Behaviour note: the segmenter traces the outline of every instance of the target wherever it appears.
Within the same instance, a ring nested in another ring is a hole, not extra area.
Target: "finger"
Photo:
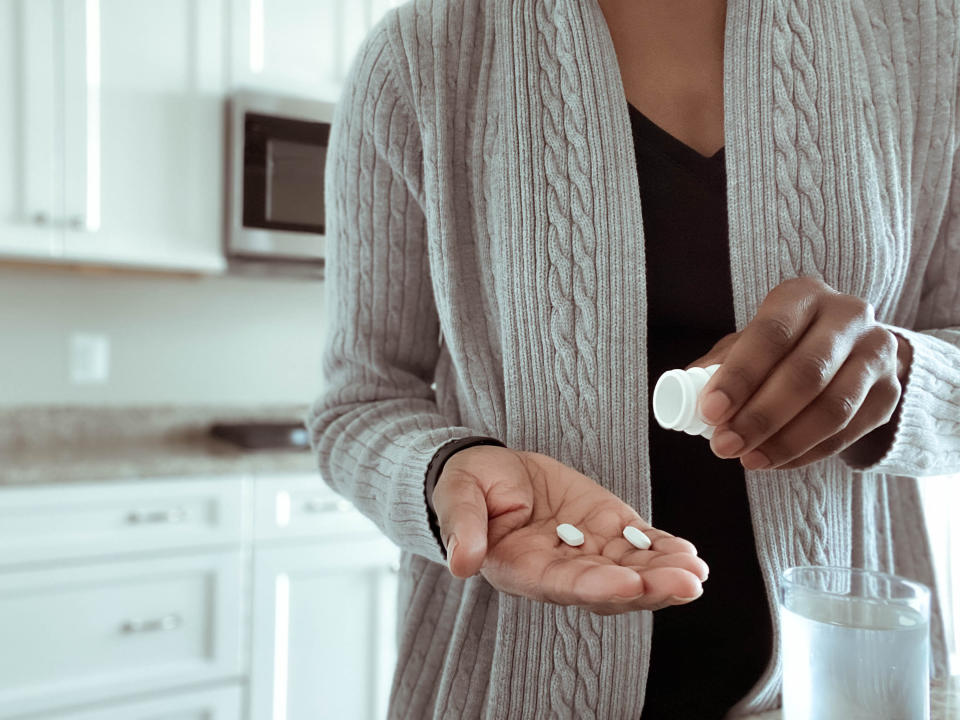
[[[717,428],[711,439],[711,449],[720,457],[732,457],[744,455],[776,434],[799,415],[826,390],[848,358],[853,361],[848,369],[848,373],[856,369],[860,355],[851,355],[862,334],[862,327],[867,318],[851,305],[848,310],[836,309],[816,319],[796,346],[774,369],[770,375],[728,422]],[[839,428],[833,426],[824,430],[833,431]],[[871,373],[873,368],[867,368],[865,372]]]
[[[656,606],[663,606],[663,603],[672,604],[678,604],[699,597],[703,591],[703,587],[699,578],[693,573],[681,568],[665,567],[640,571],[646,588],[646,593],[643,601],[645,605]]]
[[[894,376],[896,359],[895,338],[886,330],[878,329],[878,333],[871,333],[855,350],[820,394],[781,430],[765,441],[753,451],[744,454],[741,459],[745,468],[754,470],[778,466],[804,454],[817,445],[841,433],[861,411],[862,406],[875,384],[886,378],[889,386],[899,397],[899,385]],[[876,410],[882,415],[885,408],[877,406]]]
[[[681,552],[696,556],[698,552],[694,544],[683,538],[677,537],[665,531],[651,528],[649,529],[644,529],[645,534],[650,538],[652,542],[651,549],[658,552],[665,553],[677,553]]]
[[[842,452],[878,427],[889,422],[896,409],[902,389],[896,378],[889,378],[875,384],[868,393],[859,411],[842,431],[822,441],[798,457],[779,465],[777,469],[792,469],[804,466]]]
[[[654,553],[647,551],[634,550],[625,552],[618,564],[633,568],[639,571],[657,568],[678,568],[690,572],[702,582],[706,580],[709,575],[709,567],[702,559],[685,552],[675,553]]]
[[[645,598],[631,601],[611,602],[581,607],[594,613],[605,616],[645,610],[650,611],[657,611],[667,607],[686,604],[698,599],[701,595],[696,595],[688,598],[666,597],[661,601],[654,603],[649,601]]]
[[[703,586],[696,577],[686,571],[674,568],[663,568],[641,572],[647,591],[640,597],[623,599],[613,598],[600,602],[578,604],[582,607],[598,614],[607,615],[644,610],[655,611],[666,607],[690,603],[703,595]]]
[[[549,563],[540,576],[539,586],[530,594],[543,600],[563,605],[588,605],[609,602],[613,600],[625,601],[641,597],[646,592],[642,576],[633,569],[617,565],[600,563],[597,558],[561,558]],[[519,568],[522,575],[528,575],[527,569]]]
[[[756,316],[745,328],[729,351],[724,362],[704,387],[699,413],[711,424],[720,425],[734,415],[761,385],[773,369],[793,348],[813,321],[816,314],[817,301],[828,288],[823,284],[808,278],[786,281],[770,292],[761,305]]]
[[[550,564],[543,574],[540,585],[541,599],[563,605],[575,605],[584,607],[608,604],[628,604],[638,609],[644,609],[690,601],[702,594],[702,583],[695,574],[680,568],[670,567],[636,570],[612,564],[598,564],[595,559],[588,558],[561,559]]]
[[[685,369],[689,369],[693,367],[700,367],[705,368],[711,365],[723,363],[730,349],[739,337],[740,333],[732,333],[723,337],[712,347],[710,351],[685,367]]]
[[[442,539],[447,550],[448,565],[453,575],[466,579],[479,571],[487,552],[487,521],[488,513],[484,496],[474,477],[462,471],[442,476],[434,492],[433,501],[437,515]]]

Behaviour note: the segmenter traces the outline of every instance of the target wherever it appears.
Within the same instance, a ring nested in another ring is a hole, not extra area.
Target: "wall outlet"
[[[73,384],[102,384],[108,381],[110,369],[110,344],[109,339],[106,335],[90,333],[74,333],[70,336],[69,353],[69,371],[70,379]]]

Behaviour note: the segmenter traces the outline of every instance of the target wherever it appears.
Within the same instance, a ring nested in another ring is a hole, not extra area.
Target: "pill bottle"
[[[707,382],[721,365],[715,364],[706,368],[694,367],[687,370],[675,369],[666,372],[658,380],[653,391],[653,409],[655,418],[661,427],[685,432],[691,435],[700,435],[709,439],[713,435],[714,427],[703,422],[699,415],[698,408],[699,395]]]

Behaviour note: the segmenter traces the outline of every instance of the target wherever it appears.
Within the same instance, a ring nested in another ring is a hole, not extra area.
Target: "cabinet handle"
[[[342,499],[324,499],[316,498],[305,501],[302,507],[304,513],[349,512],[353,506],[349,501]]]
[[[50,219],[49,215],[45,212],[36,212],[32,217],[32,221],[34,225],[39,226],[46,226],[50,223]]]
[[[178,524],[183,522],[186,518],[186,512],[181,508],[175,508],[170,510],[140,511],[132,511],[128,514],[126,519],[128,524]]]
[[[68,227],[73,230],[81,231],[86,229],[86,223],[84,218],[80,216],[72,216],[67,222]]]
[[[167,632],[172,631],[178,628],[182,625],[182,620],[180,616],[176,614],[169,614],[159,618],[149,619],[131,619],[124,622],[119,629],[121,633],[127,635],[160,632]]]

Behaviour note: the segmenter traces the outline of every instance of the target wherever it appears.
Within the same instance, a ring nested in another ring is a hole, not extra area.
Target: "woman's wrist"
[[[894,331],[894,335],[898,343],[897,352],[897,377],[903,387],[906,384],[912,363],[913,353],[913,349],[909,341],[905,337]]]

